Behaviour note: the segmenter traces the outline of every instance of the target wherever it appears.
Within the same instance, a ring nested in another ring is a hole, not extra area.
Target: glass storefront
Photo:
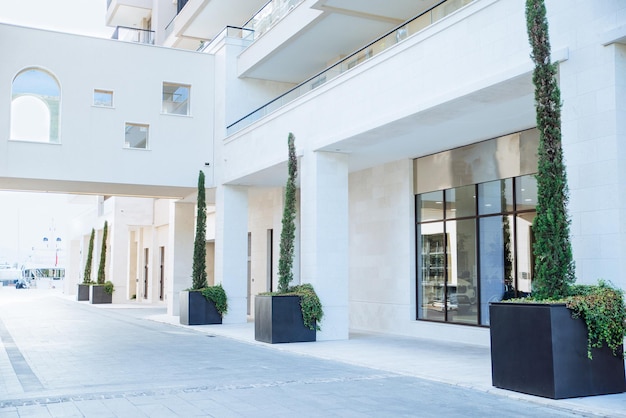
[[[535,216],[536,192],[536,181],[533,173],[525,173],[519,167],[532,165],[526,156],[515,150],[532,149],[527,142],[536,141],[535,129],[474,145],[474,149],[450,150],[445,157],[439,154],[416,161],[416,183],[417,283],[417,319],[472,325],[489,325],[489,303],[515,297],[524,296],[530,292],[533,273],[532,246],[533,242],[532,223]],[[482,176],[472,175],[469,164],[459,164],[460,160],[471,158],[490,164],[489,156],[475,150],[492,150],[496,153],[504,148],[507,153],[501,162],[506,168],[500,171],[496,160],[495,168],[478,166]],[[420,188],[427,189],[447,176],[451,180],[446,188],[420,193]],[[459,167],[463,167],[463,177],[453,173]],[[496,178],[503,173],[520,175],[503,178]]]
[[[534,177],[530,175],[420,195],[416,197],[418,212],[418,318],[439,321],[478,325],[489,325],[488,306],[490,302],[526,295],[529,291],[532,278],[532,221],[535,215],[534,198],[513,199],[514,185],[523,184],[534,188]]]

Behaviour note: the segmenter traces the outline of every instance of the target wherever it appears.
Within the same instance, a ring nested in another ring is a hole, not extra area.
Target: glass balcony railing
[[[133,28],[121,26],[117,26],[111,37],[111,39],[140,43],[149,44],[154,44],[154,31],[142,29]]]
[[[437,5],[384,35],[368,45],[346,57],[335,64],[301,83],[288,91],[233,123],[227,127],[227,135],[232,134],[255,122],[268,114],[327,82],[346,71],[366,61],[394,45],[465,6],[475,0],[445,0]]]
[[[202,52],[209,48],[210,45],[221,40],[225,38],[237,38],[245,40],[252,41],[253,40],[254,32],[250,29],[232,26],[227,26],[217,35],[213,39],[209,41],[201,41],[200,46],[195,50],[198,52]]]
[[[299,4],[305,0],[271,0],[264,6],[247,22],[243,26],[244,28],[254,30],[254,39],[256,39],[265,33]]]

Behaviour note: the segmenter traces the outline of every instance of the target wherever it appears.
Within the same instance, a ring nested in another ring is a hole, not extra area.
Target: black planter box
[[[495,387],[555,399],[621,393],[626,391],[624,360],[620,355],[623,349],[615,357],[607,346],[592,351],[593,361],[587,357],[587,329],[583,319],[572,319],[570,310],[563,304],[490,303],[490,319],[492,382]]]
[[[195,325],[218,324],[222,324],[222,319],[213,302],[205,298],[200,291],[181,291],[179,303],[180,305],[180,323],[186,325]]]
[[[304,325],[299,296],[255,296],[255,340],[272,344],[277,343],[311,342],[316,340],[316,331],[310,329]]]
[[[77,299],[77,301],[87,301],[89,300],[90,292],[90,285],[86,284],[78,284]]]
[[[112,303],[112,295],[105,292],[105,285],[89,285],[89,302],[92,304],[108,304]]]

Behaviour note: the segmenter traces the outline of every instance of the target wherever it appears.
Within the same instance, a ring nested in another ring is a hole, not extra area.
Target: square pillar
[[[301,183],[301,283],[312,283],[319,297],[325,312],[321,324],[322,331],[317,334],[317,340],[328,340],[347,339],[349,335],[349,311],[348,294],[349,272],[349,256],[348,167],[346,154],[322,152],[307,153],[302,159],[300,185]]]
[[[179,316],[179,292],[192,286],[192,278],[193,253],[195,230],[195,204],[191,203],[177,202],[173,202],[170,207],[169,218],[170,232],[168,238],[168,261],[166,265],[167,276],[166,277],[167,315]]]
[[[240,186],[218,186],[216,192],[216,212],[215,249],[215,283],[222,283],[228,299],[228,312],[223,318],[223,323],[247,323],[248,239],[248,189]]]

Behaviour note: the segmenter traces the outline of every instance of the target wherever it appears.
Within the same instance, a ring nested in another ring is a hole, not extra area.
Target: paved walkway
[[[184,326],[177,323],[177,318],[165,316],[165,307],[137,303],[118,305],[91,305],[73,300],[53,290],[0,288],[0,417],[183,417],[196,416],[219,417],[370,417],[409,416],[426,417],[509,416],[530,417],[597,416],[626,417],[626,394],[555,401],[493,388],[490,384],[489,349],[476,346],[435,342],[421,339],[384,336],[367,333],[352,333],[350,340],[307,343],[270,345],[253,341],[253,324],[229,325]]]

